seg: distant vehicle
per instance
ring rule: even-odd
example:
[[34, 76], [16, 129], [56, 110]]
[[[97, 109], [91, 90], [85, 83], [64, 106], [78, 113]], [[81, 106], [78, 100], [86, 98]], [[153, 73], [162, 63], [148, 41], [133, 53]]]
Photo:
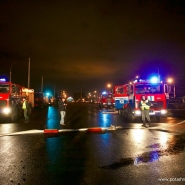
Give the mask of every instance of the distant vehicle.
[[35, 92], [34, 95], [34, 103], [35, 107], [37, 107], [42, 108], [46, 106], [46, 101], [45, 100], [44, 93], [39, 92]]
[[168, 108], [171, 109], [185, 109], [185, 98], [183, 97], [174, 97], [176, 98], [171, 98], [169, 99]]
[[113, 93], [104, 91], [104, 93], [103, 91], [99, 99], [99, 107], [102, 108], [114, 108], [115, 107], [115, 103]]
[[20, 115], [21, 116], [23, 114], [22, 105], [22, 98], [24, 97], [28, 99], [28, 103], [32, 106], [30, 106], [29, 114], [31, 114], [31, 108], [35, 107], [34, 106], [34, 91], [33, 89], [29, 89], [17, 84], [9, 82], [1, 82], [0, 80], [0, 116], [3, 117], [10, 117], [12, 121], [16, 121]]

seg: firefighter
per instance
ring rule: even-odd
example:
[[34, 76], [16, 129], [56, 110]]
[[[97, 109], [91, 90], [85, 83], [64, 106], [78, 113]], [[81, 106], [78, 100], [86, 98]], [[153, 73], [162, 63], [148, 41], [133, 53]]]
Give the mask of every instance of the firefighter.
[[24, 112], [24, 114], [25, 122], [23, 123], [28, 123], [29, 122], [29, 118], [28, 114], [29, 110], [29, 104], [27, 100], [25, 99], [27, 98], [23, 98], [23, 101], [22, 108]]
[[62, 96], [62, 99], [59, 99], [58, 106], [61, 117], [60, 122], [61, 125], [66, 125], [64, 123], [64, 119], [66, 115], [66, 109], [67, 103], [64, 96], [63, 98]]
[[141, 108], [141, 112], [143, 124], [142, 126], [146, 127], [146, 118], [147, 120], [150, 128], [150, 118], [149, 114], [150, 106], [152, 105], [150, 101], [147, 99], [145, 95], [142, 95], [141, 97], [141, 101], [139, 103], [139, 107]]

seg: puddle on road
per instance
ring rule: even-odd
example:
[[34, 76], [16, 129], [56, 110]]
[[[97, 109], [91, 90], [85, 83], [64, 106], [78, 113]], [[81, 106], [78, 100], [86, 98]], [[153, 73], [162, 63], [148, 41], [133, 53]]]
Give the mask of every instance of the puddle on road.
[[163, 156], [167, 156], [179, 154], [185, 150], [185, 139], [182, 137], [176, 136], [167, 141], [165, 148], [161, 143], [156, 143], [152, 145], [147, 146], [146, 148], [152, 148], [153, 150], [149, 152], [145, 152], [139, 155], [135, 158], [123, 158], [118, 161], [106, 166], [102, 166], [98, 168], [102, 169], [105, 169], [116, 170], [122, 167], [124, 167], [130, 165], [137, 165], [143, 163], [153, 162], [159, 160], [160, 157]]

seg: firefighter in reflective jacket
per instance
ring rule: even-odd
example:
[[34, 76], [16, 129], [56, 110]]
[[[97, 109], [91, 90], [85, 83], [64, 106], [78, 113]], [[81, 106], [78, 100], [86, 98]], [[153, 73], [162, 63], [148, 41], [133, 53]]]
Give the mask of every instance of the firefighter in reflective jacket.
[[29, 104], [26, 98], [23, 98], [23, 101], [22, 108], [24, 112], [24, 114], [25, 122], [23, 123], [28, 123], [29, 121], [29, 115], [28, 117], [29, 111]]
[[146, 127], [146, 118], [150, 127], [150, 118], [149, 114], [150, 106], [152, 105], [150, 101], [147, 99], [145, 95], [142, 95], [141, 100], [139, 103], [139, 107], [141, 108], [141, 112], [143, 124], [144, 125], [141, 125]]

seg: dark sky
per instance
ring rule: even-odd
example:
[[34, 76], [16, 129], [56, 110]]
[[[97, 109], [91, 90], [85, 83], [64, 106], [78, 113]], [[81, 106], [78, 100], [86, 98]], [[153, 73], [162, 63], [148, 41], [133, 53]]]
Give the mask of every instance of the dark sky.
[[27, 87], [28, 83], [28, 60], [30, 55], [31, 63], [30, 87], [40, 91], [41, 87], [41, 79], [43, 74], [44, 82], [44, 89], [50, 88], [52, 91], [55, 84], [56, 89], [66, 90], [70, 94], [80, 91], [81, 86], [87, 92], [95, 90], [105, 90], [107, 82], [116, 85], [126, 83], [132, 78], [139, 74], [141, 77], [145, 77], [151, 73], [157, 73], [159, 69], [160, 77], [165, 80], [167, 76], [171, 75], [178, 81], [185, 79], [185, 0], [77, 0], [46, 0], [42, 1], [32, 0], [0, 0], [0, 74], [9, 76], [10, 67], [15, 62], [12, 68], [12, 81]]

